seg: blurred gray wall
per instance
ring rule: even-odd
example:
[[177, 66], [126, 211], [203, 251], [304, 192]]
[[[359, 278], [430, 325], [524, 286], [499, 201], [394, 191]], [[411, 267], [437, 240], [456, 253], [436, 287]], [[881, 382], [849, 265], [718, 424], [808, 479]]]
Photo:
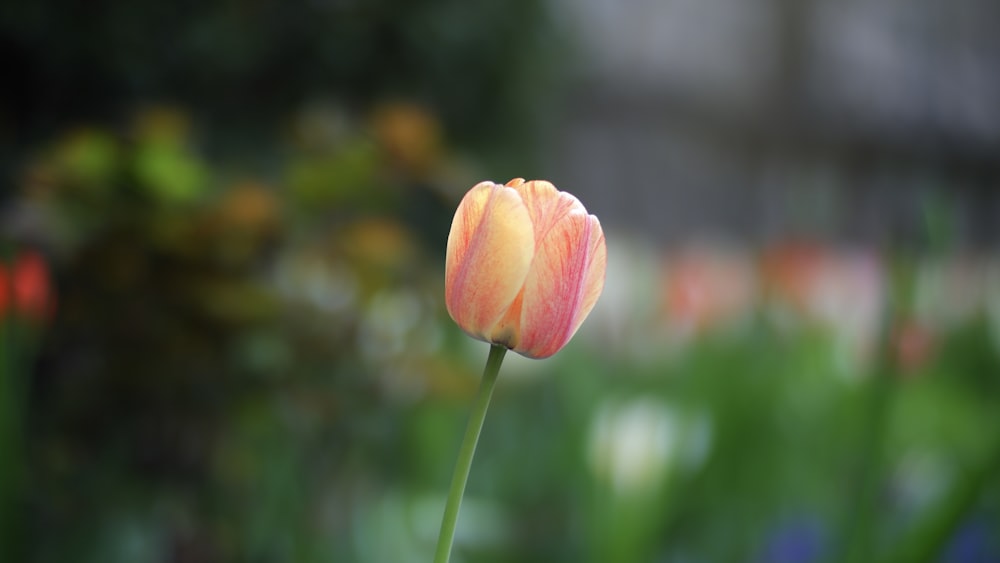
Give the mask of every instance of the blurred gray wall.
[[870, 243], [925, 241], [929, 223], [955, 242], [987, 246], [997, 240], [1000, 215], [1000, 2], [993, 0], [555, 0], [558, 24], [575, 40], [576, 58], [552, 147], [550, 178], [578, 195], [610, 226], [648, 233], [665, 242], [693, 236], [720, 236], [762, 242], [778, 236], [807, 235]]

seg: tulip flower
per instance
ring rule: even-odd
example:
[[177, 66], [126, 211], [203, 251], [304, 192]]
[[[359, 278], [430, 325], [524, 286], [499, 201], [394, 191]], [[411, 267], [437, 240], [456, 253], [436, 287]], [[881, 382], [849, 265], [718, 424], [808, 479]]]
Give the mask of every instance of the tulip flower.
[[468, 192], [458, 207], [448, 240], [446, 263], [446, 304], [450, 315], [461, 328], [472, 337], [508, 348], [529, 358], [543, 358], [553, 355], [570, 340], [594, 306], [603, 288], [606, 268], [606, 245], [601, 225], [574, 196], [557, 190], [550, 182], [515, 179], [504, 185], [487, 182], [479, 183]]
[[475, 449], [502, 360], [508, 348], [529, 358], [544, 358], [555, 354], [571, 339], [595, 304], [603, 288], [606, 268], [605, 238], [599, 222], [573, 195], [558, 191], [549, 181], [525, 181], [519, 178], [502, 185], [491, 182], [478, 183], [464, 196], [455, 214], [447, 244], [445, 292], [447, 311], [459, 326], [471, 336], [492, 344], [487, 362], [459, 454], [445, 508], [434, 561], [444, 563], [449, 560], [459, 510]]

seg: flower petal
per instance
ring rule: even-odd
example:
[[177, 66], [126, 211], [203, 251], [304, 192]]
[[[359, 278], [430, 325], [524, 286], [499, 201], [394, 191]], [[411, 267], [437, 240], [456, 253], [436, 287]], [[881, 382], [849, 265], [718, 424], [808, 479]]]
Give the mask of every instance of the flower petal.
[[606, 275], [607, 261], [607, 253], [605, 237], [599, 221], [596, 216], [591, 215], [587, 217], [590, 224], [590, 233], [588, 259], [582, 290], [582, 302], [581, 306], [567, 340], [573, 336], [594, 307], [603, 290]]
[[447, 243], [446, 266], [446, 305], [450, 315], [463, 330], [475, 338], [490, 341], [493, 328], [504, 315], [520, 292], [530, 267], [535, 245], [533, 230], [527, 209], [516, 189], [488, 182], [483, 182], [473, 187], [462, 200], [455, 215]]
[[535, 227], [536, 243], [535, 258], [524, 285], [521, 319], [521, 337], [514, 350], [529, 357], [540, 358], [551, 356], [569, 341], [595, 304], [603, 288], [606, 266], [606, 250], [603, 232], [597, 218], [588, 214], [581, 203], [572, 195], [558, 191], [546, 182], [530, 182], [519, 188], [531, 215]]
[[537, 180], [526, 182], [522, 181], [515, 186], [528, 209], [534, 229], [536, 242], [544, 239], [553, 226], [571, 212], [575, 210], [586, 214], [586, 210], [580, 202], [571, 194], [559, 191], [554, 185], [546, 181]]

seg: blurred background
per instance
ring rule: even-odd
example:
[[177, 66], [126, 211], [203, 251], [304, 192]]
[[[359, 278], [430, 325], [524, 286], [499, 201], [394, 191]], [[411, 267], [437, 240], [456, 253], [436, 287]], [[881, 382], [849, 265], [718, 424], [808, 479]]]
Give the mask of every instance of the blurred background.
[[5, 65], [0, 114], [0, 562], [430, 562], [452, 468], [488, 346], [463, 335], [446, 315], [442, 297], [445, 242], [455, 206], [468, 188], [483, 179], [544, 178], [577, 195], [604, 224], [610, 252], [606, 291], [576, 338], [551, 360], [533, 361], [508, 354], [479, 445], [459, 523], [454, 562], [1000, 562], [1000, 256], [1000, 4], [986, 0], [631, 0], [615, 3], [592, 0], [372, 0], [145, 2], [44, 0], [0, 5], [0, 39]]

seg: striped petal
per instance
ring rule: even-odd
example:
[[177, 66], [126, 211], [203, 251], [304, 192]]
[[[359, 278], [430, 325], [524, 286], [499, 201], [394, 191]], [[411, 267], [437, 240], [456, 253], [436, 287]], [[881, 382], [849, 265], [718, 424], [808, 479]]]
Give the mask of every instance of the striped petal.
[[447, 310], [455, 322], [469, 335], [485, 341], [495, 341], [494, 329], [519, 295], [530, 267], [535, 247], [534, 233], [527, 207], [515, 189], [490, 182], [483, 182], [473, 187], [462, 200], [455, 215], [447, 243], [445, 292]]
[[517, 186], [531, 217], [536, 240], [535, 257], [527, 276], [521, 298], [520, 338], [514, 349], [523, 355], [534, 358], [543, 358], [553, 355], [570, 340], [594, 305], [603, 288], [606, 266], [606, 250], [603, 232], [597, 218], [588, 214], [582, 204], [572, 195], [556, 190], [549, 182], [536, 181]]
[[587, 220], [591, 223], [589, 232], [590, 236], [586, 272], [583, 282], [582, 293], [582, 304], [574, 324], [570, 332], [567, 341], [574, 335], [596, 304], [603, 290], [606, 275], [607, 263], [607, 252], [605, 238], [603, 230], [597, 217], [593, 215], [589, 215]]

